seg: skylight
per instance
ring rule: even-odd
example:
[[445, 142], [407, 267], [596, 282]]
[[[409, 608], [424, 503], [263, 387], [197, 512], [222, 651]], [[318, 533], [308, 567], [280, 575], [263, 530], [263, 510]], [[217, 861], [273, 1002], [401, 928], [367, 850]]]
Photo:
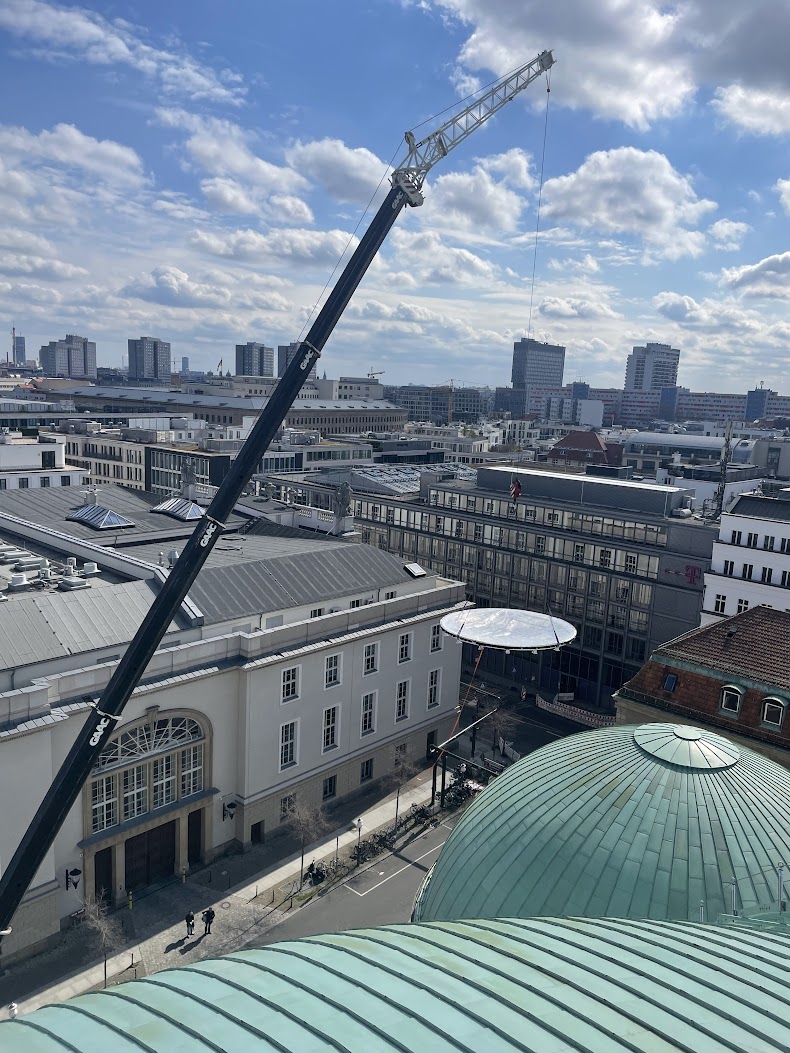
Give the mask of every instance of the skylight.
[[202, 517], [204, 513], [202, 507], [192, 501], [185, 498], [174, 497], [166, 500], [153, 508], [152, 511], [162, 513], [184, 522], [193, 521]]
[[97, 530], [105, 530], [134, 527], [134, 523], [126, 518], [110, 509], [98, 504], [88, 504], [82, 506], [67, 516], [67, 520], [81, 522]]

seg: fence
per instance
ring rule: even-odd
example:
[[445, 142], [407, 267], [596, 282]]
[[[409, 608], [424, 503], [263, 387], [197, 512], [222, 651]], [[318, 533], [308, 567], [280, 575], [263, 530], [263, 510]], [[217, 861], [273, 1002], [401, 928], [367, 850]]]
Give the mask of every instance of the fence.
[[614, 726], [616, 719], [615, 715], [603, 714], [589, 711], [565, 701], [559, 701], [557, 697], [551, 701], [536, 695], [536, 707], [590, 727], [598, 728]]

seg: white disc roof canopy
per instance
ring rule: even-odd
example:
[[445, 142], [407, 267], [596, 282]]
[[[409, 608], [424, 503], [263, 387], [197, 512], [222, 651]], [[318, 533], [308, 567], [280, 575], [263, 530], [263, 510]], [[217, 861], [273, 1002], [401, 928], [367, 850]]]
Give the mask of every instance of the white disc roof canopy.
[[480, 646], [510, 651], [527, 651], [544, 650], [562, 646], [572, 641], [577, 635], [575, 627], [568, 622], [550, 615], [529, 611], [498, 608], [487, 608], [461, 611], [446, 615], [441, 621], [441, 627], [444, 632], [465, 642]]

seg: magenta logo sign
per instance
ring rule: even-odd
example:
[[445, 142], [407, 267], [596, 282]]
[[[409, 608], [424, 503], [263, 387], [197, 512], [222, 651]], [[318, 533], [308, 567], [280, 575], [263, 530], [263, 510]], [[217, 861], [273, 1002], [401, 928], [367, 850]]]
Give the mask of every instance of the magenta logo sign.
[[701, 571], [698, 566], [690, 565], [686, 565], [685, 570], [685, 579], [689, 585], [696, 585], [701, 576]]

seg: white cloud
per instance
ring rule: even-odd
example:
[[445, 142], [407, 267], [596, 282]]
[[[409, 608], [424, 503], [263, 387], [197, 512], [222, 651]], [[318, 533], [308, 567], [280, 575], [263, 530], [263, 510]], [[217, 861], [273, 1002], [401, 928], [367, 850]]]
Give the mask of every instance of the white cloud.
[[[203, 252], [220, 257], [242, 260], [276, 258], [300, 264], [334, 265], [348, 245], [349, 235], [341, 230], [317, 231], [294, 228], [285, 228], [269, 234], [250, 229], [222, 232], [195, 231], [191, 240], [193, 246]], [[357, 239], [352, 239], [350, 249], [355, 247]]]
[[225, 178], [215, 178], [202, 181], [201, 189], [208, 203], [218, 211], [229, 214], [255, 214], [259, 212], [260, 206], [244, 188], [234, 180]]
[[503, 183], [496, 183], [483, 168], [479, 166], [469, 173], [453, 172], [440, 176], [432, 187], [420, 218], [425, 226], [446, 228], [469, 233], [511, 233], [516, 230], [525, 202], [518, 194]]
[[386, 164], [367, 148], [350, 148], [340, 140], [327, 138], [322, 140], [295, 143], [286, 150], [286, 158], [292, 167], [316, 182], [321, 183], [336, 201], [367, 204], [385, 174]]
[[479, 166], [490, 175], [499, 177], [502, 181], [513, 188], [530, 191], [535, 189], [537, 183], [531, 169], [532, 161], [530, 154], [520, 148], [512, 148], [504, 153], [476, 159]]
[[616, 318], [621, 317], [606, 304], [578, 298], [546, 297], [541, 302], [538, 308], [539, 313], [548, 317], [589, 319], [594, 318]]
[[32, 276], [57, 281], [79, 278], [87, 275], [88, 271], [81, 267], [58, 260], [14, 253], [14, 255], [0, 256], [0, 273], [7, 275], [17, 275]]
[[309, 223], [314, 222], [314, 215], [308, 204], [300, 198], [292, 195], [276, 194], [269, 199], [267, 213], [270, 223], [294, 224]]
[[569, 273], [594, 274], [600, 272], [600, 266], [598, 262], [590, 253], [578, 260], [553, 258], [548, 261], [548, 268], [553, 271], [564, 273]]
[[137, 33], [131, 24], [120, 19], [109, 21], [96, 12], [83, 8], [58, 5], [38, 0], [3, 0], [0, 10], [0, 28], [35, 44], [38, 55], [59, 61], [76, 61], [102, 66], [125, 66], [157, 82], [165, 95], [236, 105], [243, 101], [246, 91], [237, 73], [226, 70], [217, 72], [202, 64], [183, 49], [165, 50], [151, 46]]
[[761, 326], [759, 320], [735, 304], [724, 303], [711, 299], [706, 299], [700, 302], [689, 296], [671, 292], [662, 292], [653, 298], [653, 303], [658, 313], [685, 328], [711, 331], [729, 331], [743, 334], [759, 332]]
[[790, 251], [769, 256], [755, 263], [722, 270], [721, 284], [731, 289], [742, 290], [747, 296], [764, 297], [775, 299], [790, 300]]
[[196, 280], [178, 267], [164, 266], [138, 276], [121, 288], [118, 295], [166, 306], [180, 308], [258, 309], [281, 311], [288, 309], [290, 304], [282, 294], [255, 282], [250, 283], [236, 275], [221, 271], [209, 272], [200, 280]]
[[544, 214], [550, 218], [607, 233], [633, 234], [639, 236], [650, 252], [669, 259], [699, 255], [704, 248], [705, 236], [701, 231], [687, 229], [699, 223], [707, 213], [716, 208], [715, 202], [698, 198], [689, 178], [676, 171], [664, 155], [655, 151], [641, 151], [631, 146], [592, 153], [575, 172], [548, 180], [544, 186]]
[[496, 278], [496, 269], [493, 264], [466, 249], [445, 245], [437, 231], [412, 232], [404, 229], [394, 228], [388, 241], [394, 253], [396, 265], [408, 274], [420, 285], [451, 285], [468, 286], [479, 289], [492, 284]]
[[711, 104], [718, 113], [730, 123], [745, 131], [760, 135], [782, 135], [790, 132], [790, 93], [749, 88], [735, 84], [717, 89]]
[[60, 123], [51, 130], [45, 130], [36, 135], [24, 128], [5, 125], [0, 127], [0, 152], [6, 157], [16, 157], [28, 165], [34, 162], [42, 162], [81, 170], [117, 186], [140, 186], [144, 181], [142, 160], [134, 149], [111, 140], [99, 140], [83, 133], [73, 125]]
[[722, 219], [715, 222], [708, 228], [708, 232], [714, 241], [716, 248], [726, 251], [736, 251], [740, 249], [745, 235], [751, 228], [747, 223], [726, 219]]
[[775, 185], [775, 188], [780, 196], [780, 202], [784, 211], [788, 215], [790, 215], [790, 180], [786, 179], [778, 179]]

